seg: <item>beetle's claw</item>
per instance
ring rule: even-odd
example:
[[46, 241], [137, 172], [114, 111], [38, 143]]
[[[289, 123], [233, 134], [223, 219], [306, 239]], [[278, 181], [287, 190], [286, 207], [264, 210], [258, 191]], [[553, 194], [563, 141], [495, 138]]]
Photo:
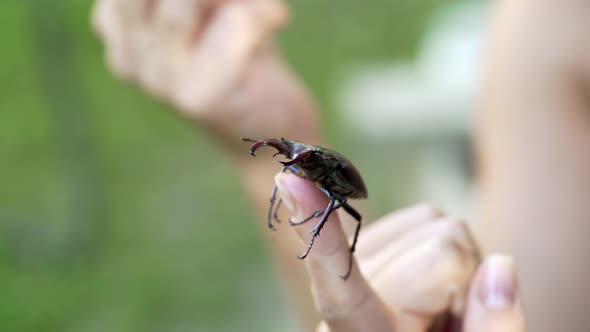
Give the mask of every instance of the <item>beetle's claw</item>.
[[308, 150], [297, 154], [291, 160], [284, 162], [280, 162], [284, 165], [282, 166], [290, 166], [295, 164], [311, 156], [315, 152], [312, 150]]
[[[265, 140], [255, 141], [255, 142], [250, 149], [250, 154], [254, 156], [255, 151], [262, 147], [267, 146], [273, 147], [278, 150], [273, 157], [278, 154], [282, 154], [290, 158], [292, 148], [290, 145], [280, 140], [274, 139], [267, 139]], [[247, 141], [252, 141], [254, 140], [247, 139]]]
[[298, 162], [299, 160], [300, 159], [296, 158], [288, 161], [278, 161], [284, 166], [291, 166]]
[[[257, 140], [256, 140], [249, 138], [243, 138], [245, 137], [239, 139], [242, 141], [248, 142], [252, 142], [255, 143], [259, 141]], [[252, 148], [249, 152], [252, 156], [256, 156], [254, 152], [256, 150], [252, 150]]]

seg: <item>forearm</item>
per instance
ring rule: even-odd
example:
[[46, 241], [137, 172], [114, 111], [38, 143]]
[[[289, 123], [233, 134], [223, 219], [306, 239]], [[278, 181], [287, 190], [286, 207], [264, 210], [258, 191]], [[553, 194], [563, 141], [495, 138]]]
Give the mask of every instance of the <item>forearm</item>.
[[590, 278], [590, 271], [587, 267], [590, 257], [587, 237], [590, 231], [590, 112], [589, 75], [583, 69], [590, 61], [587, 45], [590, 32], [589, 5], [582, 1], [541, 1], [521, 0], [496, 3], [487, 76], [485, 82], [482, 109], [478, 123], [479, 186], [481, 190], [480, 215], [477, 232], [487, 250], [507, 251], [515, 255], [522, 273], [524, 305], [528, 312], [531, 331], [583, 331], [590, 325], [590, 319], [585, 312], [590, 289], [586, 281]]
[[[251, 144], [242, 141], [240, 145], [228, 144], [226, 151], [230, 161], [239, 177], [242, 187], [247, 195], [255, 217], [256, 224], [279, 271], [280, 282], [285, 296], [290, 300], [290, 305], [295, 313], [294, 317], [300, 324], [300, 330], [312, 331], [320, 320], [315, 309], [309, 292], [310, 286], [304, 267], [295, 257], [302, 248], [293, 231], [286, 221], [288, 216], [285, 208], [281, 209], [280, 219], [284, 221], [278, 228], [278, 232], [270, 231], [267, 225], [267, 218], [271, 193], [274, 183], [275, 174], [281, 170], [281, 165], [272, 156], [273, 151], [264, 149], [258, 150], [255, 158], [248, 153]], [[320, 136], [317, 129], [317, 122], [311, 99], [306, 92], [293, 76], [284, 75], [281, 82], [277, 82], [283, 93], [259, 102], [257, 108], [274, 109], [284, 108], [276, 114], [299, 114], [300, 118], [287, 117], [283, 119], [269, 119], [269, 123], [276, 125], [275, 133], [265, 134], [273, 137], [251, 136], [257, 139], [280, 137], [293, 138], [311, 144], [320, 144]], [[280, 122], [291, 118], [290, 124], [280, 124]], [[279, 128], [289, 128], [283, 130]], [[234, 139], [239, 140], [239, 136]]]
[[[248, 195], [264, 235], [270, 234], [265, 228], [266, 211], [274, 173], [280, 168], [268, 158], [251, 158], [247, 152], [248, 145], [240, 141], [241, 137], [264, 138], [281, 136], [318, 144], [318, 133], [314, 110], [306, 91], [277, 54], [273, 41], [276, 31], [287, 22], [288, 10], [283, 0], [223, 1], [165, 1], [97, 0], [93, 12], [93, 26], [104, 43], [109, 66], [117, 76], [135, 83], [150, 94], [173, 105], [177, 112], [201, 130], [206, 130], [225, 151], [227, 159], [234, 166]], [[306, 280], [298, 264], [286, 264], [294, 261], [293, 241], [286, 240], [291, 232], [287, 226], [279, 237], [265, 236], [286, 281], [285, 288], [296, 303], [300, 318], [309, 324], [314, 323], [311, 301], [300, 294], [307, 294]], [[288, 270], [287, 266], [295, 266], [295, 271]]]

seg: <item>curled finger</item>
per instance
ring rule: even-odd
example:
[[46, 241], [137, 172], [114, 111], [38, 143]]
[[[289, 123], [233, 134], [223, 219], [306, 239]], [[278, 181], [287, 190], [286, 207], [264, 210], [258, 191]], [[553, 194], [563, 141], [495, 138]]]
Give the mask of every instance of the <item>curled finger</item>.
[[[478, 249], [471, 244], [462, 224], [458, 219], [446, 218], [446, 220], [429, 225], [405, 238], [406, 243], [399, 246], [391, 246], [392, 253], [381, 253], [381, 267], [378, 273], [371, 278], [371, 283], [393, 309], [397, 311], [400, 324], [411, 326], [418, 330], [423, 330], [441, 313], [450, 309], [456, 317], [462, 312], [465, 294], [472, 274], [479, 262], [477, 256], [472, 253]], [[392, 257], [389, 261], [383, 258]]]
[[358, 256], [362, 258], [366, 258], [373, 255], [397, 240], [408, 231], [416, 229], [426, 224], [434, 222], [437, 218], [442, 217], [443, 214], [441, 210], [428, 204], [421, 203], [392, 213], [383, 217], [367, 226], [360, 236], [360, 240], [362, 240], [363, 246], [358, 248]]
[[479, 261], [479, 251], [469, 231], [464, 222], [459, 219], [451, 217], [444, 217], [435, 220], [435, 222], [426, 222], [408, 231], [403, 233], [394, 241], [388, 243], [377, 252], [363, 260], [361, 268], [364, 274], [370, 279], [379, 274], [381, 270], [390, 265], [402, 254], [408, 252], [414, 248], [428, 242], [437, 241], [449, 241], [455, 243], [463, 251], [472, 255], [475, 261]]

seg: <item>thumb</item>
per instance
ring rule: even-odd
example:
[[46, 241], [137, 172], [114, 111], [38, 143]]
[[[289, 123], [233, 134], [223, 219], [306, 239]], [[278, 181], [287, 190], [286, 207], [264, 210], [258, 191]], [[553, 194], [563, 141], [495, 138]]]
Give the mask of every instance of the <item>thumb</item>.
[[471, 285], [468, 300], [465, 322], [465, 332], [523, 332], [525, 328], [525, 320], [519, 297], [516, 273], [514, 263], [511, 257], [503, 255], [490, 255], [479, 268]]
[[[323, 319], [329, 327], [331, 332], [344, 331], [386, 331], [393, 330], [393, 318], [388, 308], [367, 283], [355, 263], [349, 278], [345, 280], [339, 277], [348, 269], [350, 251], [346, 237], [340, 225], [339, 219], [336, 213], [332, 213], [321, 230], [321, 235], [316, 238], [309, 256], [305, 259], [312, 286], [312, 294], [316, 307]], [[279, 173], [275, 178], [278, 189], [284, 202], [295, 221], [303, 220], [317, 211], [326, 209], [329, 201], [326, 196], [318, 189], [314, 183], [293, 174]], [[295, 228], [302, 242], [302, 251], [306, 248], [312, 237], [311, 233], [319, 219], [315, 218]]]

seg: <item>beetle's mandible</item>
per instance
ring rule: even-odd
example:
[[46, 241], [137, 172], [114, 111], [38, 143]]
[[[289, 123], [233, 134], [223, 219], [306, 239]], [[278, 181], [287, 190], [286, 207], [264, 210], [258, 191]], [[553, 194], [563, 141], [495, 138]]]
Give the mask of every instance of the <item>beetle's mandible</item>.
[[[305, 259], [312, 248], [315, 240], [329, 216], [333, 211], [341, 207], [357, 221], [357, 225], [350, 250], [349, 265], [345, 274], [340, 277], [346, 280], [350, 275], [352, 269], [353, 255], [361, 226], [361, 215], [346, 202], [348, 198], [360, 199], [367, 198], [367, 189], [361, 176], [353, 164], [341, 155], [331, 150], [317, 146], [312, 146], [282, 138], [278, 139], [255, 140], [246, 138], [241, 139], [245, 141], [254, 143], [250, 149], [250, 154], [255, 156], [255, 151], [264, 146], [270, 146], [278, 150], [273, 156], [280, 154], [286, 156], [289, 160], [280, 162], [283, 166], [282, 172], [288, 170], [299, 176], [314, 182], [318, 187], [330, 200], [326, 208], [316, 212], [301, 221], [294, 221], [290, 218], [289, 223], [295, 226], [303, 224], [317, 217], [321, 217], [319, 221], [313, 230], [312, 237], [305, 253], [297, 258]], [[276, 184], [272, 191], [268, 213], [268, 227], [274, 230], [272, 219], [280, 223], [277, 215], [282, 199], [275, 204], [277, 189]]]

